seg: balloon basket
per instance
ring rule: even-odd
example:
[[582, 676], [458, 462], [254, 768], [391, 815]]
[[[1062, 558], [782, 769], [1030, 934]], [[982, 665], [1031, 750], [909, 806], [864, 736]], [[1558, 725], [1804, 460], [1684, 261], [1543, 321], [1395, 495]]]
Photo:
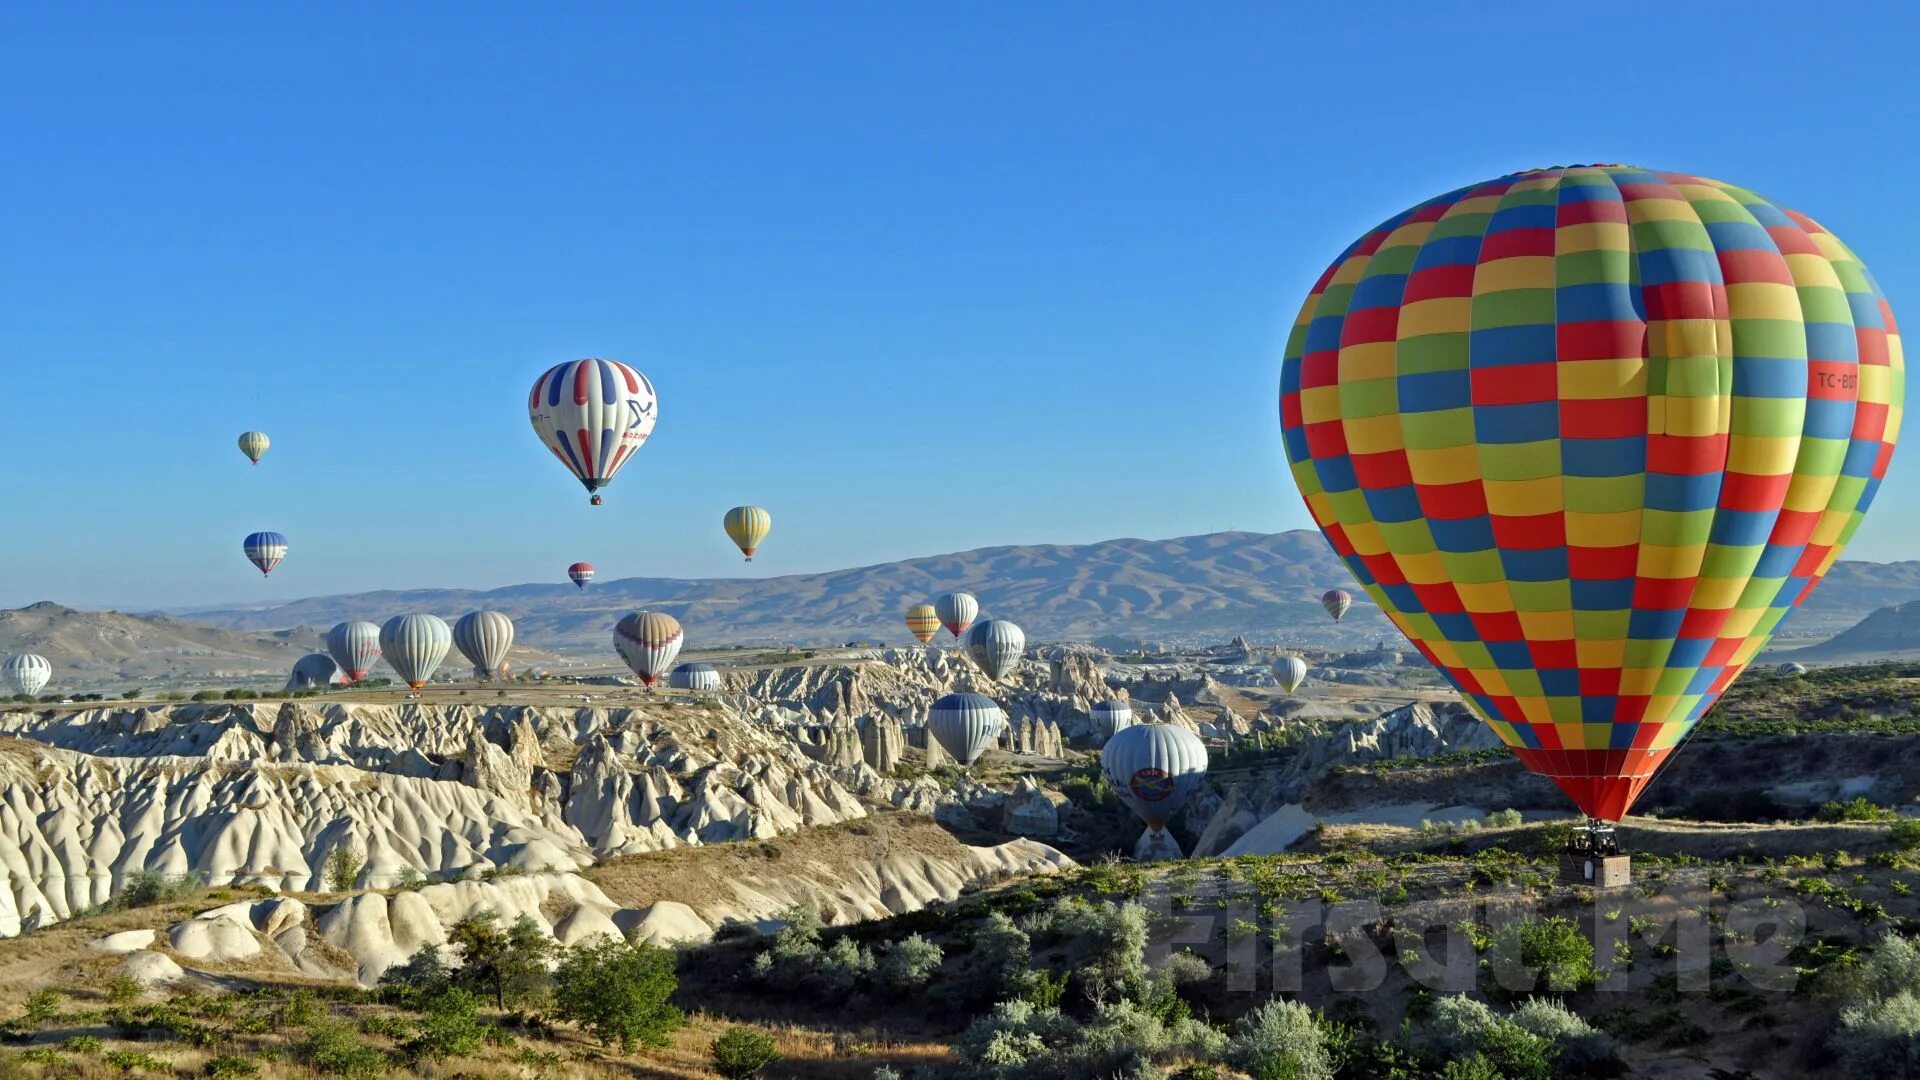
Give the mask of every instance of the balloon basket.
[[1609, 822], [1587, 821], [1576, 827], [1559, 859], [1561, 884], [1602, 889], [1625, 887], [1631, 883], [1631, 856], [1620, 852], [1614, 828]]
[[1139, 862], [1169, 861], [1183, 859], [1185, 855], [1178, 843], [1164, 828], [1150, 826], [1142, 835], [1135, 847], [1134, 858]]

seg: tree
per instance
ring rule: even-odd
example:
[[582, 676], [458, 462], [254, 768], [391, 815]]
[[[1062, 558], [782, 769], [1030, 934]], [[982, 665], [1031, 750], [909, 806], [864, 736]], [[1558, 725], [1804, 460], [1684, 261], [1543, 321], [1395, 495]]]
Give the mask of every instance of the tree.
[[509, 1000], [519, 1000], [537, 992], [546, 977], [546, 964], [552, 952], [553, 944], [530, 916], [522, 915], [506, 928], [501, 928], [496, 912], [483, 910], [458, 921], [449, 931], [448, 944], [460, 951], [461, 965], [455, 981], [463, 986], [484, 990], [493, 996], [497, 1008], [505, 1009]]
[[714, 1041], [710, 1051], [715, 1070], [728, 1080], [752, 1080], [767, 1066], [781, 1057], [771, 1037], [744, 1027], [735, 1026]]
[[648, 944], [629, 942], [604, 935], [568, 950], [554, 975], [557, 1014], [578, 1025], [605, 1045], [618, 1041], [623, 1051], [631, 1051], [635, 1044], [665, 1045], [667, 1035], [685, 1024], [683, 1015], [668, 1001], [678, 987], [674, 954]]
[[325, 872], [328, 887], [335, 891], [347, 891], [354, 888], [362, 866], [362, 860], [344, 845], [334, 847], [326, 859]]

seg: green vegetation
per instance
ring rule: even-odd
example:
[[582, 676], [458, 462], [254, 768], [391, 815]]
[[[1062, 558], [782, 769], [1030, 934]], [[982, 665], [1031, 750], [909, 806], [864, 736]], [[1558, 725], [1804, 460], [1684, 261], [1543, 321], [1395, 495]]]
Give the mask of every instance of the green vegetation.
[[715, 1071], [728, 1080], [750, 1080], [781, 1056], [769, 1036], [746, 1028], [734, 1027], [715, 1040], [710, 1052]]
[[673, 954], [647, 944], [613, 940], [603, 936], [568, 950], [553, 977], [556, 1014], [575, 1023], [605, 1045], [617, 1042], [625, 1052], [640, 1044], [663, 1044], [667, 1036], [685, 1023], [680, 1011], [668, 1002], [678, 985]]

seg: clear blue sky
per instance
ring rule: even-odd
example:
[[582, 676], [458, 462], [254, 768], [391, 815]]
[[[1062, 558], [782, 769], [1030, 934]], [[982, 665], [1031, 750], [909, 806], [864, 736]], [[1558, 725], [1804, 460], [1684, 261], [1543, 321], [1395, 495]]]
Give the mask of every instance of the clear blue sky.
[[[579, 557], [611, 576], [791, 573], [988, 545], [1307, 525], [1282, 465], [1275, 401], [1282, 331], [1324, 263], [1375, 221], [1451, 186], [1537, 165], [1608, 159], [1737, 181], [1815, 216], [1861, 252], [1909, 323], [1920, 321], [1911, 43], [1920, 29], [1913, 5], [1671, 4], [1643, 11], [1543, 4], [1213, 4], [844, 3], [642, 5], [363, 4], [303, 15], [197, 4], [191, 17], [140, 7], [13, 5], [0, 15], [0, 351], [6, 420], [0, 430], [0, 606], [42, 599], [137, 608], [392, 587], [555, 581]], [[596, 510], [530, 432], [523, 399], [539, 370], [585, 354], [633, 362], [661, 387], [659, 430]], [[1914, 466], [1899, 460], [1851, 554], [1877, 559], [1917, 555]], [[776, 528], [762, 559], [744, 569], [719, 530], [721, 511], [740, 501], [768, 505]], [[265, 527], [289, 534], [291, 557], [264, 583], [240, 556], [241, 536]], [[276, 440], [264, 464], [250, 470], [232, 440], [251, 426]]]

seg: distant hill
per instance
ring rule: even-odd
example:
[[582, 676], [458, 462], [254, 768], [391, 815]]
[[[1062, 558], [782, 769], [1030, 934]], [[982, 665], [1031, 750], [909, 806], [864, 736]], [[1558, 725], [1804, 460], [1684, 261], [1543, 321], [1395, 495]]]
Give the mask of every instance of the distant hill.
[[1920, 600], [1911, 600], [1874, 611], [1859, 623], [1824, 642], [1803, 648], [1769, 654], [1769, 659], [1823, 662], [1846, 662], [1903, 657], [1920, 656]]
[[235, 631], [170, 617], [78, 610], [43, 601], [21, 609], [0, 611], [0, 653], [33, 652], [47, 657], [56, 672], [48, 692], [84, 686], [90, 689], [131, 682], [213, 678], [241, 680], [285, 676], [297, 657], [319, 646], [319, 633], [310, 628]]

